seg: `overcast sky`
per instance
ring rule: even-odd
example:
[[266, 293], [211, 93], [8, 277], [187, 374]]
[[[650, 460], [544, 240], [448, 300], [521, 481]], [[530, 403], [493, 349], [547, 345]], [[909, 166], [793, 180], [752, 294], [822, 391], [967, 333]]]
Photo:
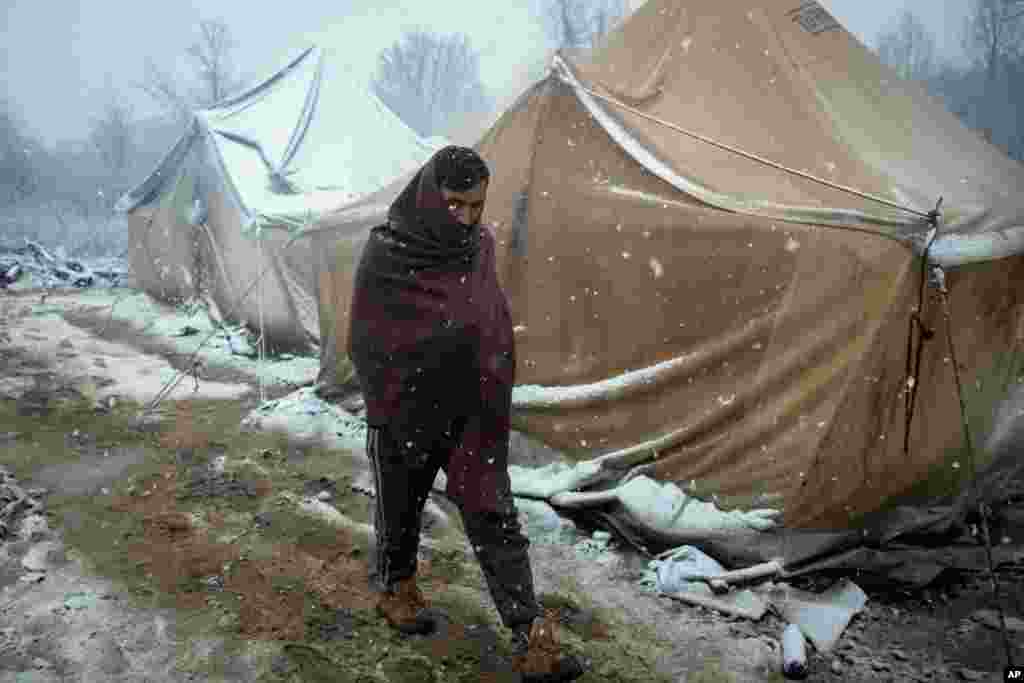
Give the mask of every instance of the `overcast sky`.
[[[516, 79], [521, 64], [535, 54], [534, 47], [545, 40], [534, 6], [537, 0], [515, 3], [504, 0], [301, 0], [260, 4], [251, 0], [176, 0], [172, 2], [126, 2], [122, 0], [1, 0], [0, 61], [6, 93], [17, 101], [31, 129], [48, 141], [85, 135], [91, 117], [98, 116], [109, 97], [126, 97], [139, 115], [153, 111], [143, 94], [127, 86], [141, 78], [146, 56], [171, 69], [193, 37], [200, 18], [225, 19], [238, 43], [235, 60], [249, 75], [260, 76], [278, 67], [297, 47], [308, 43], [325, 30], [336, 36], [335, 44], [351, 44], [353, 53], [371, 61], [380, 47], [396, 39], [403, 27], [422, 26], [445, 33], [466, 32], [480, 52], [484, 83], [494, 89], [508, 88]], [[959, 35], [970, 0], [819, 0], [860, 40], [873, 45], [877, 34], [906, 8], [915, 12], [935, 34], [943, 56], [959, 56]]]

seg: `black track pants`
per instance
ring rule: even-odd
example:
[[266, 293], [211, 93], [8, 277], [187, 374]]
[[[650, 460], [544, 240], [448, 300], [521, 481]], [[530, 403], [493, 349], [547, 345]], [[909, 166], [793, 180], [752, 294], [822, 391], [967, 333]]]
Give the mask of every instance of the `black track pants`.
[[[408, 441], [400, 443], [392, 437], [387, 428], [368, 427], [367, 447], [375, 485], [376, 572], [379, 583], [386, 588], [415, 575], [423, 509], [428, 495], [439, 470], [446, 467], [453, 446], [461, 430], [457, 423], [442, 435], [419, 444]], [[468, 513], [458, 500], [464, 526], [489, 588], [492, 598], [505, 626], [511, 628], [529, 623], [541, 613], [534, 592], [532, 572], [528, 553], [529, 541], [521, 529], [511, 492], [503, 498], [500, 510]]]

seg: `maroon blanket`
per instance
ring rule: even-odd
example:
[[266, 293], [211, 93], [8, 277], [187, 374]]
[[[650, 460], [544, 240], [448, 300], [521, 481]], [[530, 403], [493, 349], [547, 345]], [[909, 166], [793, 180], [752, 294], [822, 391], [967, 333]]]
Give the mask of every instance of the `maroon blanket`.
[[396, 437], [419, 443], [431, 443], [456, 420], [463, 420], [466, 426], [447, 468], [448, 494], [471, 509], [495, 509], [508, 488], [507, 457], [511, 395], [515, 364], [513, 332], [507, 301], [496, 278], [494, 238], [487, 226], [460, 226], [444, 207], [434, 170], [436, 155], [419, 172], [391, 207], [388, 224], [372, 229], [355, 275], [348, 349], [362, 387], [369, 425], [388, 427]]

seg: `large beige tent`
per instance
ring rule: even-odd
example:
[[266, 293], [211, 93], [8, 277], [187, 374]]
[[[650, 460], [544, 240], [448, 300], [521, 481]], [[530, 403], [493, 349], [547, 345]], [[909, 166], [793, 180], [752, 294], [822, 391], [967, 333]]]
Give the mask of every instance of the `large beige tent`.
[[[729, 509], [776, 508], [788, 528], [825, 531], [863, 528], [880, 510], [956, 496], [991, 459], [986, 440], [1000, 401], [1021, 381], [1024, 324], [1024, 169], [958, 122], [918, 86], [900, 79], [811, 0], [650, 0], [590, 55], [556, 57], [549, 77], [522, 95], [476, 146], [493, 170], [485, 219], [493, 223], [499, 242], [499, 268], [517, 327], [516, 426], [575, 458], [600, 463], [605, 481], [643, 474]], [[338, 245], [333, 270], [324, 274], [321, 304], [327, 375], [345, 347], [352, 274], [365, 233], [382, 215], [326, 215], [320, 225], [353, 233]], [[922, 254], [928, 246], [929, 263], [944, 268], [949, 309], [935, 286], [926, 287], [920, 319], [930, 338], [913, 321], [922, 285]], [[953, 362], [955, 351], [977, 461], [968, 457]], [[928, 219], [942, 197], [936, 234]], [[394, 187], [370, 200], [385, 207]]]
[[324, 252], [317, 250], [336, 236], [319, 234], [315, 246], [310, 227], [325, 212], [350, 205], [421, 165], [444, 141], [420, 139], [355, 76], [338, 50], [309, 47], [278, 72], [252, 88], [209, 109], [195, 112], [185, 133], [149, 177], [120, 200], [119, 209], [129, 214], [129, 257], [137, 286], [158, 299], [171, 302], [204, 296], [222, 319], [263, 331], [268, 350], [308, 350], [319, 341], [317, 293]]

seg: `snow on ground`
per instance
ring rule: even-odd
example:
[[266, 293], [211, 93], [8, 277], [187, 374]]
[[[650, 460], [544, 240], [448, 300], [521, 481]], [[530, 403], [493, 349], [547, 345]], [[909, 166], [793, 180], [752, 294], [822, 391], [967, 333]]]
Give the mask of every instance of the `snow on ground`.
[[[63, 376], [89, 377], [94, 399], [100, 400], [115, 396], [132, 398], [140, 402], [149, 402], [161, 393], [165, 385], [173, 384], [179, 373], [161, 357], [143, 353], [127, 345], [105, 341], [67, 322], [61, 315], [67, 304], [27, 304], [23, 301], [6, 300], [0, 308], [7, 319], [30, 315], [31, 320], [7, 328], [8, 343], [44, 360]], [[203, 380], [196, 394], [193, 381], [187, 378], [177, 384], [166, 397], [173, 400], [196, 397], [211, 398], [236, 398], [252, 390], [248, 385]], [[20, 388], [27, 390], [29, 385]]]
[[252, 346], [241, 328], [218, 329], [201, 308], [191, 313], [157, 302], [144, 293], [126, 289], [93, 289], [72, 292], [66, 296], [76, 305], [96, 309], [116, 320], [129, 323], [139, 331], [173, 344], [180, 353], [191, 354], [198, 352], [198, 358], [207, 364], [233, 368], [246, 373], [268, 384], [300, 386], [315, 381], [319, 371], [319, 357], [283, 354], [272, 359], [250, 358], [241, 354], [253, 352]]
[[[148, 401], [180, 374], [159, 357], [142, 354], [127, 347], [99, 340], [64, 321], [59, 312], [67, 307], [88, 308], [133, 325], [138, 330], [175, 346], [182, 354], [196, 353], [206, 363], [235, 368], [268, 384], [301, 385], [314, 383], [319, 369], [319, 358], [282, 356], [277, 359], [254, 359], [237, 354], [252, 350], [242, 330], [219, 330], [200, 308], [193, 313], [159, 304], [141, 292], [98, 288], [64, 293], [55, 305], [30, 304], [36, 323], [16, 330], [13, 343], [45, 354], [55, 362], [67, 364], [77, 374], [98, 374], [108, 380], [96, 396], [129, 395]], [[337, 405], [321, 400], [310, 385], [282, 397], [262, 403], [245, 418], [246, 427], [285, 432], [298, 439], [318, 442], [327, 447], [359, 452], [364, 448], [367, 427], [361, 419]], [[712, 504], [690, 499], [675, 487], [671, 496], [654, 482], [640, 476], [615, 493], [639, 518], [654, 527], [681, 526], [694, 529], [733, 528], [767, 529], [774, 525], [775, 510], [723, 513]], [[557, 463], [541, 468], [509, 467], [513, 491], [517, 496], [558, 503], [557, 495], [582, 489], [601, 474], [599, 462], [582, 462], [571, 466]], [[251, 389], [247, 386], [201, 381], [197, 384], [203, 397], [238, 397]], [[549, 511], [530, 508], [530, 525], [544, 535], [558, 537], [562, 532]], [[172, 398], [195, 396], [196, 383], [186, 376], [175, 387]], [[627, 495], [640, 485], [647, 485], [639, 497]], [[684, 506], [689, 514], [683, 520], [677, 512]], [[435, 487], [444, 489], [443, 472]]]
[[306, 441], [318, 441], [327, 447], [349, 450], [360, 450], [364, 448], [366, 436], [366, 423], [336, 405], [317, 398], [314, 387], [305, 387], [282, 398], [265, 402], [252, 411], [244, 420], [243, 425], [260, 429], [286, 432], [298, 439]]

